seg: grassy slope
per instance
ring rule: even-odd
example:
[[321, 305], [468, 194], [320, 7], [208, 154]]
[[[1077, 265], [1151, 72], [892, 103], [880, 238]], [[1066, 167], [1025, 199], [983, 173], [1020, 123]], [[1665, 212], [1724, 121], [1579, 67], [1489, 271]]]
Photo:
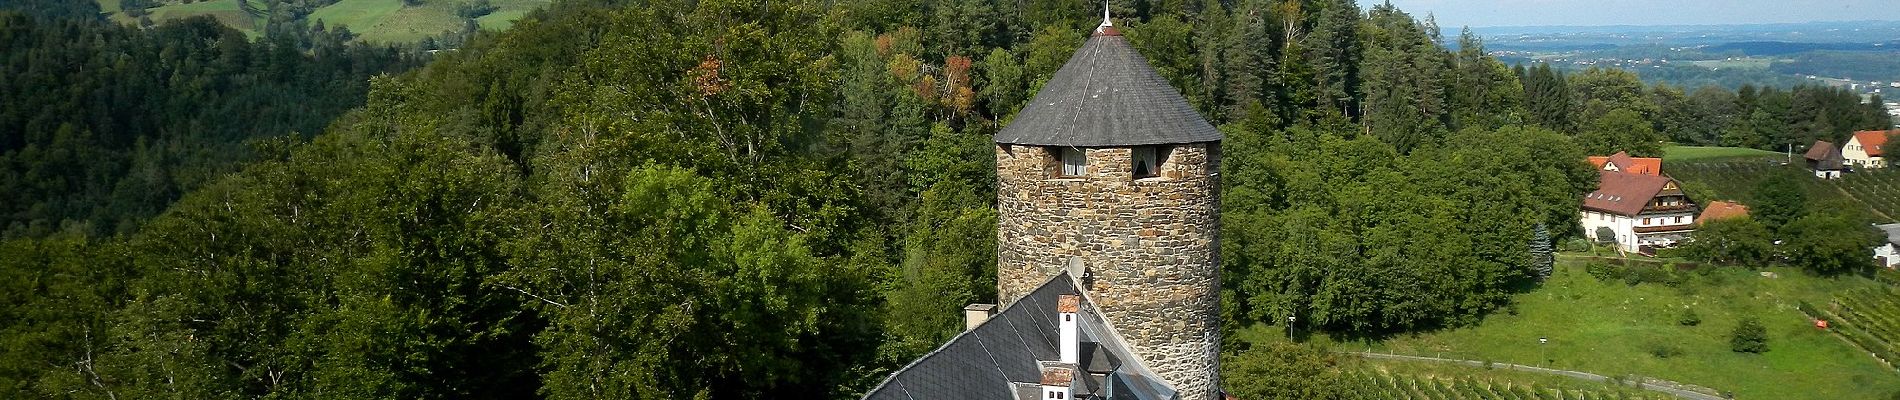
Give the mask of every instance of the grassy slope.
[[1756, 149], [1729, 147], [1697, 146], [1673, 146], [1664, 147], [1664, 154], [1665, 166], [1671, 163], [1750, 157], [1776, 157], [1785, 158], [1784, 153], [1780, 153]]
[[[1776, 269], [1779, 278], [1763, 278], [1743, 270], [1727, 268], [1696, 278], [1679, 289], [1656, 284], [1628, 286], [1620, 282], [1601, 282], [1585, 273], [1582, 266], [1566, 261], [1543, 288], [1516, 296], [1518, 314], [1496, 313], [1478, 326], [1425, 333], [1373, 342], [1340, 343], [1342, 349], [1356, 350], [1373, 349], [1403, 353], [1533, 364], [1547, 351], [1554, 367], [1608, 375], [1635, 374], [1732, 391], [1744, 399], [1828, 398], [1833, 399], [1880, 399], [1900, 390], [1900, 375], [1827, 333], [1816, 331], [1794, 308], [1795, 301], [1825, 302], [1833, 291], [1877, 284], [1862, 278], [1812, 278], [1791, 270]], [[1759, 355], [1730, 352], [1727, 341], [1729, 333], [1743, 316], [1758, 316], [1769, 328], [1771, 351]], [[1277, 340], [1281, 328], [1261, 326], [1240, 332], [1240, 340]], [[1694, 308], [1704, 322], [1690, 328], [1676, 323], [1684, 307]], [[1673, 347], [1682, 353], [1666, 359], [1651, 354], [1655, 347]], [[1538, 337], [1551, 338], [1547, 349], [1538, 349]]]
[[[238, 5], [239, 0], [203, 0], [188, 4], [174, 4], [148, 9], [150, 19], [156, 22], [200, 15], [210, 15], [226, 25], [231, 26], [254, 37], [262, 27], [265, 21], [260, 17], [241, 11]], [[115, 0], [100, 0], [102, 11], [110, 14], [113, 21], [127, 24], [136, 23], [138, 19], [127, 16], [121, 12], [119, 1]]]
[[[465, 0], [425, 0], [418, 6], [404, 7], [401, 0], [342, 0], [337, 3], [318, 9], [307, 18], [312, 22], [322, 20], [328, 26], [347, 26], [363, 40], [386, 42], [412, 42], [425, 37], [461, 29], [462, 19], [454, 13], [456, 9]], [[190, 4], [176, 4], [150, 9], [154, 21], [198, 15], [211, 15], [238, 29], [255, 36], [265, 21], [245, 14], [238, 10], [236, 0], [208, 0]], [[495, 12], [477, 19], [477, 23], [485, 29], [507, 29], [515, 21], [532, 10], [549, 4], [553, 0], [489, 0], [497, 8]], [[103, 9], [111, 12], [119, 9], [119, 0], [99, 0]], [[131, 24], [137, 21], [122, 14], [114, 14], [114, 21]]]

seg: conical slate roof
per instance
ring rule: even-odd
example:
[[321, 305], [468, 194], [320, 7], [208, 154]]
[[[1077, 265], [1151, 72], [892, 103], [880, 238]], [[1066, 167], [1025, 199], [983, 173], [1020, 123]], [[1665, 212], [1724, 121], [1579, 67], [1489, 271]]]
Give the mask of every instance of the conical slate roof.
[[1220, 141], [1224, 136], [1193, 109], [1176, 89], [1154, 71], [1147, 61], [1112, 26], [1095, 35], [1062, 66], [1012, 122], [993, 137], [997, 143], [1081, 147], [1109, 147]]

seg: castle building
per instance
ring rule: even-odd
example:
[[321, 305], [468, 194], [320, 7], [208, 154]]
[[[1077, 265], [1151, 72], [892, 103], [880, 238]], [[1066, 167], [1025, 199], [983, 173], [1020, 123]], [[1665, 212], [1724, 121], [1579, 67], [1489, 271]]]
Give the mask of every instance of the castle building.
[[1195, 111], [1174, 87], [1164, 80], [1106, 19], [1012, 121], [994, 136], [998, 186], [998, 306], [974, 305], [966, 309], [967, 330], [936, 350], [896, 372], [864, 398], [869, 399], [1162, 399], [1207, 400], [1222, 398], [1219, 376], [1219, 171], [1221, 133]]

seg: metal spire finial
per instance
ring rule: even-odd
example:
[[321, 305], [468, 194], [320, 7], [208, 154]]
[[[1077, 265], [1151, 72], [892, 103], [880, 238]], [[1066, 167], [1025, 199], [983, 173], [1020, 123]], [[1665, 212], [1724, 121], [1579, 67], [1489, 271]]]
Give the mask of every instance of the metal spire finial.
[[1114, 26], [1113, 25], [1110, 19], [1109, 0], [1104, 0], [1103, 19], [1102, 23], [1098, 27], [1097, 31], [1099, 32], [1106, 28]]

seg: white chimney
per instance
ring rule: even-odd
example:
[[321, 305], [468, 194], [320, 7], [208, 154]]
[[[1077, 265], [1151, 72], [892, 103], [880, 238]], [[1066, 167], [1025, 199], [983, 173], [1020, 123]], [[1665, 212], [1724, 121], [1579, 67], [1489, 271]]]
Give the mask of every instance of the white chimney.
[[1042, 369], [1041, 385], [1042, 399], [1049, 399], [1062, 400], [1072, 398], [1071, 384], [1074, 372], [1072, 365], [1059, 365], [1053, 366], [1045, 365]]
[[1079, 364], [1079, 345], [1078, 328], [1079, 296], [1070, 294], [1059, 295], [1057, 308], [1059, 321], [1060, 362], [1066, 364]]
[[964, 309], [966, 320], [966, 330], [973, 330], [985, 322], [993, 315], [996, 306], [992, 304], [975, 303], [967, 306]]

